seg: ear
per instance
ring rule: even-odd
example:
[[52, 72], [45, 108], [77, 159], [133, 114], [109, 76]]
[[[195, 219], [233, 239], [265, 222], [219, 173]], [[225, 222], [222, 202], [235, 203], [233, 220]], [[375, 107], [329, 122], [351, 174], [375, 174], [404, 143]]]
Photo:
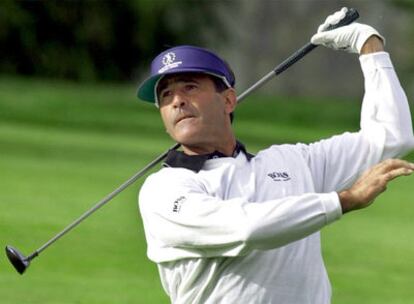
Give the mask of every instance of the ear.
[[227, 114], [233, 113], [237, 105], [237, 98], [235, 90], [233, 88], [229, 88], [222, 92], [222, 94], [224, 98], [225, 106], [225, 110]]

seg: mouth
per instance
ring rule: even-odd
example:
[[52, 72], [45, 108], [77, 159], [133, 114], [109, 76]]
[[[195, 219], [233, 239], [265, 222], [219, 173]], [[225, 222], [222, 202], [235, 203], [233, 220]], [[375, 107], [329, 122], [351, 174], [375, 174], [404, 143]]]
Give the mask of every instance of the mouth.
[[179, 117], [175, 120], [175, 124], [181, 123], [180, 122], [185, 120], [188, 119], [194, 118], [194, 116], [190, 115], [186, 115]]

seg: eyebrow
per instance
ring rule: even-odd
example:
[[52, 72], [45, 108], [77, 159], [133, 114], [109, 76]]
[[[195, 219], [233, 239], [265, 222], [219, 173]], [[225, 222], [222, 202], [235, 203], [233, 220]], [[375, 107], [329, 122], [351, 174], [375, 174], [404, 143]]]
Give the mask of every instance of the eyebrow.
[[161, 80], [157, 88], [157, 94], [159, 94], [171, 84], [174, 83], [181, 82], [188, 83], [193, 82], [199, 84], [199, 81], [194, 76], [180, 75], [181, 76], [176, 76]]

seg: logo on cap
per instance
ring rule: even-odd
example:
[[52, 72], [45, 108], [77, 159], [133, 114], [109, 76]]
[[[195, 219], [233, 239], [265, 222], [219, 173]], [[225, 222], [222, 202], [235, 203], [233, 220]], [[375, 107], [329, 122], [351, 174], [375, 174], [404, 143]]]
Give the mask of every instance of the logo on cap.
[[162, 60], [162, 62], [164, 65], [168, 65], [173, 63], [176, 57], [175, 53], [171, 52], [167, 52], [169, 53], [165, 54]]
[[183, 61], [179, 61], [175, 62], [176, 58], [176, 56], [174, 52], [169, 52], [165, 54], [162, 59], [162, 64], [165, 66], [158, 70], [158, 73], [162, 73], [170, 69], [175, 68], [181, 65]]

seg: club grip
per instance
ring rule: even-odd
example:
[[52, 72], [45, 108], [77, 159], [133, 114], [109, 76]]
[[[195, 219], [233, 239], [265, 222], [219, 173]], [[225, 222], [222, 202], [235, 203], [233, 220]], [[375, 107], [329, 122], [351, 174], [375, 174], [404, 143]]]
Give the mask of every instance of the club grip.
[[328, 27], [327, 27], [326, 31], [332, 30], [340, 27], [348, 25], [355, 21], [355, 20], [359, 18], [359, 14], [357, 10], [353, 8], [349, 8], [344, 18], [337, 23], [338, 24], [331, 25]]

